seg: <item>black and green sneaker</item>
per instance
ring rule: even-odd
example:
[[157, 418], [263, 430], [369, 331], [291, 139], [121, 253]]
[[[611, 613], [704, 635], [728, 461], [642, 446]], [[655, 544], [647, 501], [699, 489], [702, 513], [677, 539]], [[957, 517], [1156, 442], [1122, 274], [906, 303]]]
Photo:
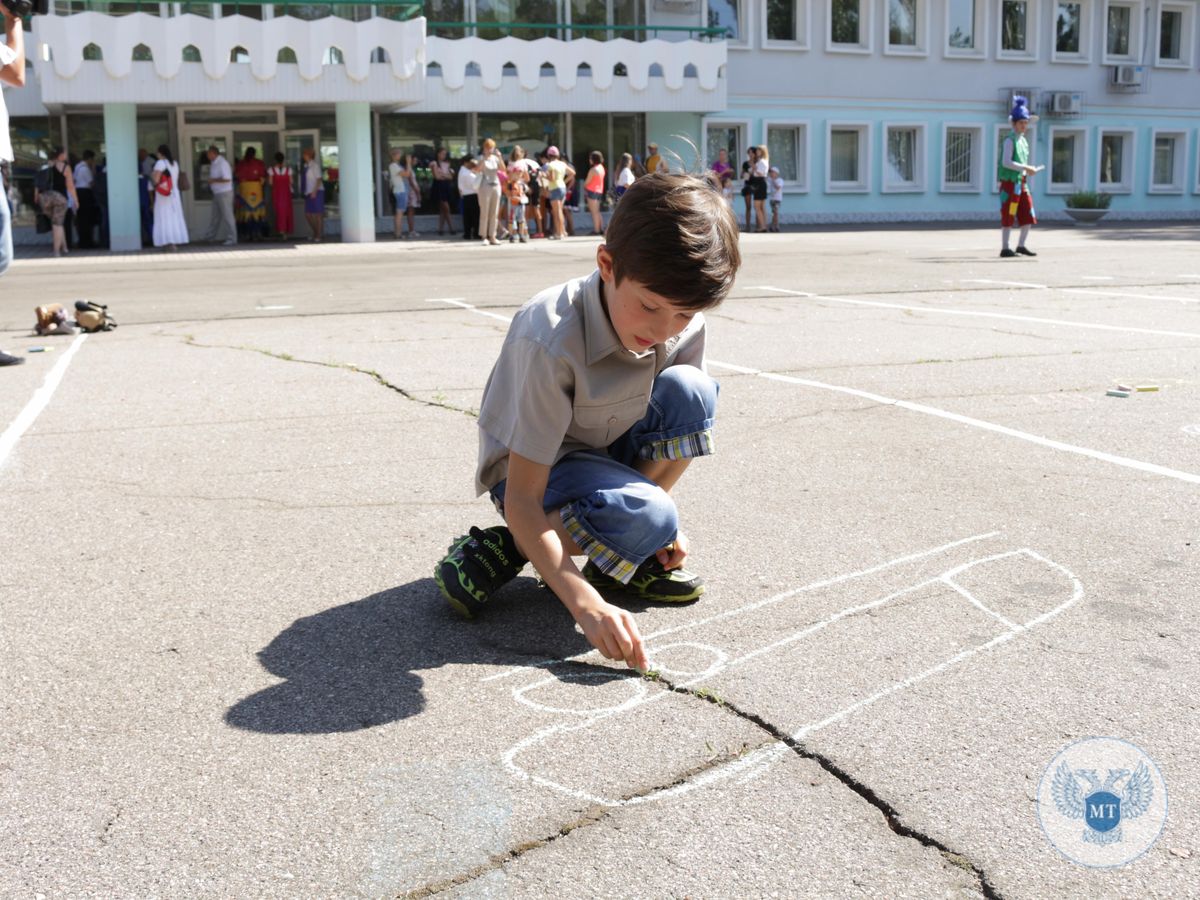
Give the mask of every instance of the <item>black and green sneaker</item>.
[[619, 592], [644, 601], [660, 603], [684, 603], [696, 600], [705, 592], [704, 580], [699, 576], [691, 574], [681, 568], [666, 570], [654, 555], [640, 565], [627, 585], [604, 573], [590, 559], [581, 572], [583, 577], [603, 595]]
[[500, 525], [482, 529], [471, 527], [468, 534], [455, 540], [450, 546], [448, 555], [440, 561], [435, 570], [435, 581], [448, 602], [461, 614], [470, 619], [481, 610], [494, 592], [517, 576], [527, 561], [518, 551], [512, 534], [506, 526]]

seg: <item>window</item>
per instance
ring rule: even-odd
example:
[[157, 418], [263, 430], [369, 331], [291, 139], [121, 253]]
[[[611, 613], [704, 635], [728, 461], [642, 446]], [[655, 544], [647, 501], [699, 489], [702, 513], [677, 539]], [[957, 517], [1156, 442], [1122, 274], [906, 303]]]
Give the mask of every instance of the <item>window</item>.
[[925, 178], [924, 125], [887, 125], [884, 130], [885, 136], [883, 182], [882, 191], [887, 192], [922, 192], [925, 188]]
[[978, 126], [968, 126], [946, 125], [944, 129], [944, 158], [941, 191], [948, 192], [977, 193], [981, 190], [982, 178], [981, 150], [983, 142], [982, 129]]
[[708, 0], [708, 27], [719, 28], [725, 28], [728, 35], [728, 42], [745, 45], [747, 36], [745, 29], [745, 19], [742, 7], [742, 0]]
[[1086, 154], [1086, 131], [1082, 129], [1066, 129], [1051, 127], [1050, 132], [1051, 156], [1047, 193], [1071, 193], [1085, 189]]
[[1194, 44], [1194, 20], [1195, 4], [1181, 4], [1163, 3], [1159, 11], [1156, 66], [1190, 68], [1192, 64], [1192, 48]]
[[885, 53], [896, 54], [923, 55], [927, 52], [927, 39], [926, 4], [925, 0], [885, 0], [888, 16], [885, 49]]
[[1035, 59], [1037, 54], [1037, 38], [1036, 31], [1037, 13], [1036, 0], [1002, 0], [999, 45], [999, 58], [1016, 59]]
[[727, 151], [729, 163], [733, 167], [735, 179], [741, 179], [741, 164], [745, 160], [748, 146], [749, 123], [744, 121], [706, 121], [705, 126], [705, 167], [710, 167], [718, 158], [721, 148]]
[[1100, 191], [1111, 193], [1130, 193], [1132, 189], [1133, 158], [1133, 145], [1134, 133], [1130, 131], [1110, 130], [1101, 129], [1099, 133], [1099, 144], [1097, 184]]
[[764, 127], [770, 162], [779, 169], [781, 177], [792, 190], [805, 191], [809, 190], [808, 155], [808, 122], [765, 122]]
[[869, 147], [870, 125], [865, 123], [829, 123], [827, 127], [826, 192], [867, 192], [869, 188], [869, 174], [870, 170]]
[[763, 48], [781, 47], [792, 49], [808, 49], [808, 0], [766, 0], [766, 12], [763, 25]]
[[957, 57], [970, 57], [983, 58], [986, 41], [983, 30], [986, 17], [983, 0], [946, 0], [946, 38], [945, 55]]
[[1188, 157], [1186, 133], [1153, 130], [1153, 154], [1150, 193], [1183, 193], [1184, 187], [1186, 161]]
[[829, 0], [827, 50], [834, 52], [870, 52], [872, 48], [871, 35], [871, 13], [873, 6], [870, 0]]
[[1106, 8], [1105, 55], [1104, 63], [1136, 62], [1140, 56], [1141, 4], [1124, 0], [1109, 0]]
[[1055, 62], [1087, 62], [1090, 56], [1091, 8], [1091, 0], [1057, 0], [1054, 23], [1055, 28], [1054, 41], [1051, 58]]

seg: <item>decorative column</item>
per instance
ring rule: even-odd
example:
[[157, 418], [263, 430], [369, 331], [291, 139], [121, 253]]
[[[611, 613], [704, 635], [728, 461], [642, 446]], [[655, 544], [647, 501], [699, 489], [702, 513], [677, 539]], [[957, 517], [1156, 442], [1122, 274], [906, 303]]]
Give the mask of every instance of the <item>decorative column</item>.
[[339, 201], [342, 242], [375, 242], [375, 225], [372, 166], [370, 103], [361, 101], [344, 101], [336, 103], [336, 120], [339, 167]]
[[137, 106], [133, 103], [104, 103], [103, 110], [106, 155], [107, 199], [109, 224], [110, 246], [113, 251], [141, 250], [142, 246], [138, 177], [137, 140]]

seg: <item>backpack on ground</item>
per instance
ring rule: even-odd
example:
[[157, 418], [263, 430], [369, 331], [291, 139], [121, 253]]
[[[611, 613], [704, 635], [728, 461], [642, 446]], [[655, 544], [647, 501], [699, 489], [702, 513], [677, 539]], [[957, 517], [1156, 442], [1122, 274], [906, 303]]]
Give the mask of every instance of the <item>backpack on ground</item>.
[[119, 324], [107, 314], [107, 306], [93, 301], [79, 300], [75, 302], [76, 313], [75, 317], [77, 325], [84, 331], [90, 333], [113, 330]]

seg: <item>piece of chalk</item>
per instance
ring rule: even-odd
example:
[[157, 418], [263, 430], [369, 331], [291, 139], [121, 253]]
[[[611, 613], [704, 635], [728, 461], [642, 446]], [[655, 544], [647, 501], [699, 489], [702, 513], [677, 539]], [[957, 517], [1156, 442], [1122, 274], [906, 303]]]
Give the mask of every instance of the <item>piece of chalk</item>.
[[1116, 390], [1129, 392], [1133, 391], [1133, 387], [1123, 384], [1116, 385]]
[[1111, 389], [1106, 392], [1107, 396], [1126, 398], [1130, 396], [1130, 391]]
[[52, 352], [54, 348], [46, 346], [41, 346], [39, 347], [34, 347], [28, 348], [27, 352], [32, 353], [48, 352]]
[[1135, 389], [1139, 392], [1154, 392], [1159, 391], [1159, 386], [1155, 385], [1140, 385]]

